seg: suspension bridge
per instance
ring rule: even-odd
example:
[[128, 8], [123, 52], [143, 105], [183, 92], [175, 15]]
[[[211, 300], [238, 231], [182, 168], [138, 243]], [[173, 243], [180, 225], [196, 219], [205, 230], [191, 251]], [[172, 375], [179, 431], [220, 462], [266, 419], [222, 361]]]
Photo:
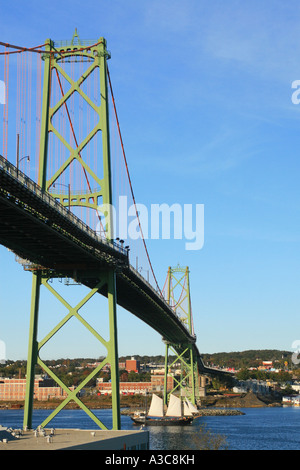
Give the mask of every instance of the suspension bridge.
[[[120, 429], [120, 409], [118, 365], [117, 304], [140, 319], [160, 334], [166, 345], [165, 386], [167, 382], [169, 350], [173, 352], [182, 367], [182, 378], [176, 381], [174, 390], [184, 388], [194, 404], [199, 392], [199, 374], [216, 372], [204, 366], [196, 342], [192, 314], [188, 267], [170, 267], [163, 288], [158, 284], [144, 237], [126, 157], [108, 65], [110, 55], [104, 37], [94, 41], [80, 40], [77, 30], [69, 41], [48, 41], [35, 47], [27, 48], [0, 42], [0, 56], [5, 86], [3, 109], [3, 128], [0, 161], [0, 243], [15, 253], [18, 261], [32, 276], [32, 284], [24, 427], [32, 428], [35, 366], [39, 365], [65, 392], [67, 396], [40, 426], [45, 426], [73, 399], [101, 429], [107, 428], [79, 398], [80, 391], [109, 363], [111, 368], [113, 429]], [[40, 356], [41, 349], [72, 318], [76, 318], [106, 349], [107, 355], [83, 382], [72, 391], [45, 363]], [[68, 312], [44, 338], [39, 338], [38, 327], [40, 300], [44, 288], [66, 308]], [[119, 239], [111, 208], [119, 212], [119, 195], [126, 195], [132, 202], [140, 235], [136, 240]], [[100, 331], [96, 331], [82, 316], [80, 310], [97, 293], [107, 299], [107, 311], [109, 326], [109, 338], [105, 340]], [[88, 294], [74, 307], [54, 288], [51, 281], [57, 278], [69, 278], [89, 289]], [[166, 385], [163, 398], [168, 401]]]

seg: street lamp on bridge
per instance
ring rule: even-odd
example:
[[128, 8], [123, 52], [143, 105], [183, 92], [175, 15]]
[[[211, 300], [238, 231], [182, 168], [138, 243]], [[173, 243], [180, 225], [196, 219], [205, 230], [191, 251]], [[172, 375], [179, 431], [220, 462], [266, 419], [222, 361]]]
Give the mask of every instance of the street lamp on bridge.
[[19, 134], [17, 134], [17, 163], [16, 161], [17, 173], [19, 170], [19, 165], [22, 160], [26, 158], [28, 163], [30, 160], [30, 156], [25, 156], [20, 159], [19, 156]]
[[70, 182], [68, 185], [60, 183], [55, 183], [57, 182], [53, 183], [53, 187], [54, 189], [56, 185], [64, 186], [64, 187], [68, 188], [68, 200], [69, 210], [70, 212], [71, 204], [71, 197]]

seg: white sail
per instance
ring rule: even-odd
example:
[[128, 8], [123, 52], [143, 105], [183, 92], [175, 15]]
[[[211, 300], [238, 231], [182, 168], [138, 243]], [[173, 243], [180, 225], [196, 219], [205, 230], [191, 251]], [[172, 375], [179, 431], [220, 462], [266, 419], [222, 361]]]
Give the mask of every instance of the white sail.
[[190, 409], [187, 401], [185, 401], [184, 404], [184, 416], [193, 416], [192, 411]]
[[163, 399], [154, 394], [153, 393], [151, 404], [149, 409], [148, 416], [159, 417], [163, 417]]
[[186, 402], [188, 407], [192, 414], [193, 413], [198, 413], [198, 411], [196, 407], [186, 398]]
[[171, 394], [170, 397], [168, 408], [166, 414], [166, 416], [172, 416], [181, 417], [182, 415], [182, 408], [181, 399]]

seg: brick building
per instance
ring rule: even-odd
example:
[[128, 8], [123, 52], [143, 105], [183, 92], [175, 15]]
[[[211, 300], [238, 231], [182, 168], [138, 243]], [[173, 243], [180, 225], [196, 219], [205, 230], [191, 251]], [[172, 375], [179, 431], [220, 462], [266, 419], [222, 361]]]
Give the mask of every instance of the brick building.
[[[25, 400], [26, 388], [26, 379], [6, 378], [0, 378], [0, 401], [21, 401]], [[64, 399], [67, 395], [61, 387], [57, 386], [53, 380], [48, 378], [40, 377], [36, 377], [34, 384], [34, 399], [41, 401], [46, 400], [53, 398]], [[74, 387], [70, 387], [70, 389], [74, 389]]]
[[133, 356], [130, 360], [126, 360], [125, 367], [125, 369], [129, 372], [133, 371], [137, 373], [141, 372], [140, 371], [140, 361], [136, 360]]
[[[120, 382], [120, 394], [140, 394], [144, 395], [147, 392], [152, 392], [163, 391], [164, 380], [164, 376], [156, 375], [151, 375], [151, 382]], [[100, 394], [111, 394], [111, 382], [103, 382], [97, 380], [97, 384], [98, 390]], [[170, 376], [167, 381], [167, 390], [169, 391], [173, 389], [174, 383], [173, 378]]]
[[130, 372], [132, 371], [138, 373], [139, 373], [141, 368], [140, 365], [140, 361], [135, 359], [134, 357], [131, 357], [131, 359], [126, 359], [125, 361], [119, 362], [119, 370], [127, 370], [125, 371]]
[[[164, 385], [164, 375], [158, 374], [153, 374], [155, 375], [151, 375], [151, 382], [152, 390], [153, 392], [158, 391], [163, 391]], [[168, 374], [167, 379], [167, 390], [169, 391], [173, 389], [174, 385], [174, 380], [172, 376]]]
[[[151, 391], [151, 382], [121, 382], [119, 383], [120, 389], [120, 394], [146, 394], [146, 390], [147, 392]], [[97, 384], [98, 390], [100, 394], [111, 394], [111, 382], [98, 382]]]

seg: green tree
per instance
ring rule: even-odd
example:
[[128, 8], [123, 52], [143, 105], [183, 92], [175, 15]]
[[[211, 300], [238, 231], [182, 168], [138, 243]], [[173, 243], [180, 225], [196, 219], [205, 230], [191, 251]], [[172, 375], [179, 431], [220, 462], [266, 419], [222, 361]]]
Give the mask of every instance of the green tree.
[[241, 369], [236, 375], [236, 379], [239, 380], [248, 380], [250, 377], [250, 372], [245, 368]]
[[282, 371], [280, 371], [280, 372], [276, 374], [277, 378], [278, 379], [274, 379], [279, 383], [283, 383], [290, 382], [291, 380], [291, 376], [288, 372]]

